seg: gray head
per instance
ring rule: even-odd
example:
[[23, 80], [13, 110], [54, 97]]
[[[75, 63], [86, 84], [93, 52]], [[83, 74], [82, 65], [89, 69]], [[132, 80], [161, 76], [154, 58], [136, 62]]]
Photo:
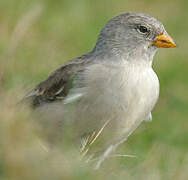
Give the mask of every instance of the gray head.
[[150, 60], [152, 58], [159, 46], [160, 47], [176, 47], [175, 42], [170, 37], [165, 30], [164, 26], [159, 21], [152, 17], [148, 15], [141, 13], [136, 13], [131, 12], [127, 13], [121, 14], [114, 18], [107, 22], [107, 23], [101, 32], [97, 41], [94, 51], [99, 53], [99, 52], [103, 51], [103, 52], [107, 51], [112, 54], [124, 56], [130, 55], [134, 56], [134, 55], [138, 57], [143, 55], [148, 56]]

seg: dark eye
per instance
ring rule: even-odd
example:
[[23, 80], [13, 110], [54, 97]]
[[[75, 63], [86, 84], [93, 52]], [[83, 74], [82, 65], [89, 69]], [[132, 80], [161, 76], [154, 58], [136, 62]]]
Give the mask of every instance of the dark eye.
[[139, 27], [138, 25], [138, 30], [142, 33], [147, 33], [149, 31], [147, 27], [140, 25]]

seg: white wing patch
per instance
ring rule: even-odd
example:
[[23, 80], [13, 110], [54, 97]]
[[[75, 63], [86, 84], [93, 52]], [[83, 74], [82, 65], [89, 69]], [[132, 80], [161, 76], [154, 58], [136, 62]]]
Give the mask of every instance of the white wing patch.
[[81, 98], [83, 95], [83, 93], [71, 93], [71, 94], [67, 96], [64, 100], [64, 104], [66, 104], [74, 102]]

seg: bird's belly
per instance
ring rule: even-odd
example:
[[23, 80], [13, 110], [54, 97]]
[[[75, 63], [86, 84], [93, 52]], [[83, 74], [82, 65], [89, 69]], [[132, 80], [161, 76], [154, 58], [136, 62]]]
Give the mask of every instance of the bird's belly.
[[[124, 106], [124, 111], [120, 111], [122, 118], [119, 119], [120, 121], [118, 125], [118, 132], [122, 133], [123, 134], [128, 134], [138, 126], [149, 114], [152, 110], [157, 101], [159, 94], [159, 84], [158, 79], [154, 71], [150, 68], [149, 68], [144, 71], [140, 72], [139, 69], [136, 73], [134, 70], [134, 75], [132, 74], [128, 80], [127, 85], [124, 89], [124, 97], [121, 102], [120, 106]], [[122, 129], [122, 132], [119, 130]], [[122, 104], [125, 103], [124, 105]]]
[[102, 126], [105, 122], [110, 120], [111, 126], [113, 129], [114, 133], [121, 134], [127, 134], [133, 129], [135, 125], [139, 123], [146, 118], [153, 108], [158, 98], [159, 90], [159, 84], [158, 79], [154, 71], [149, 66], [144, 69], [139, 67], [135, 67], [129, 71], [120, 71], [114, 70], [114, 72], [111, 70], [110, 74], [104, 70], [100, 72], [103, 78], [96, 81], [91, 82], [87, 95], [80, 103], [81, 111], [79, 108], [79, 113], [82, 112], [84, 119], [89, 123], [84, 127], [95, 127]]

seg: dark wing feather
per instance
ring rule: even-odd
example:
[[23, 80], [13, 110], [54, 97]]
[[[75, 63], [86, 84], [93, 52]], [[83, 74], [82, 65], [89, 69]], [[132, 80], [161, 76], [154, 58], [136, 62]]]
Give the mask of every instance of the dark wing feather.
[[83, 70], [86, 64], [88, 64], [89, 54], [87, 54], [75, 59], [64, 65], [51, 74], [46, 80], [37, 85], [35, 89], [31, 91], [28, 95], [25, 96], [23, 100], [28, 102], [32, 104], [33, 107], [36, 107], [42, 104], [64, 99], [67, 95], [72, 86], [72, 83], [74, 78], [77, 73]]

